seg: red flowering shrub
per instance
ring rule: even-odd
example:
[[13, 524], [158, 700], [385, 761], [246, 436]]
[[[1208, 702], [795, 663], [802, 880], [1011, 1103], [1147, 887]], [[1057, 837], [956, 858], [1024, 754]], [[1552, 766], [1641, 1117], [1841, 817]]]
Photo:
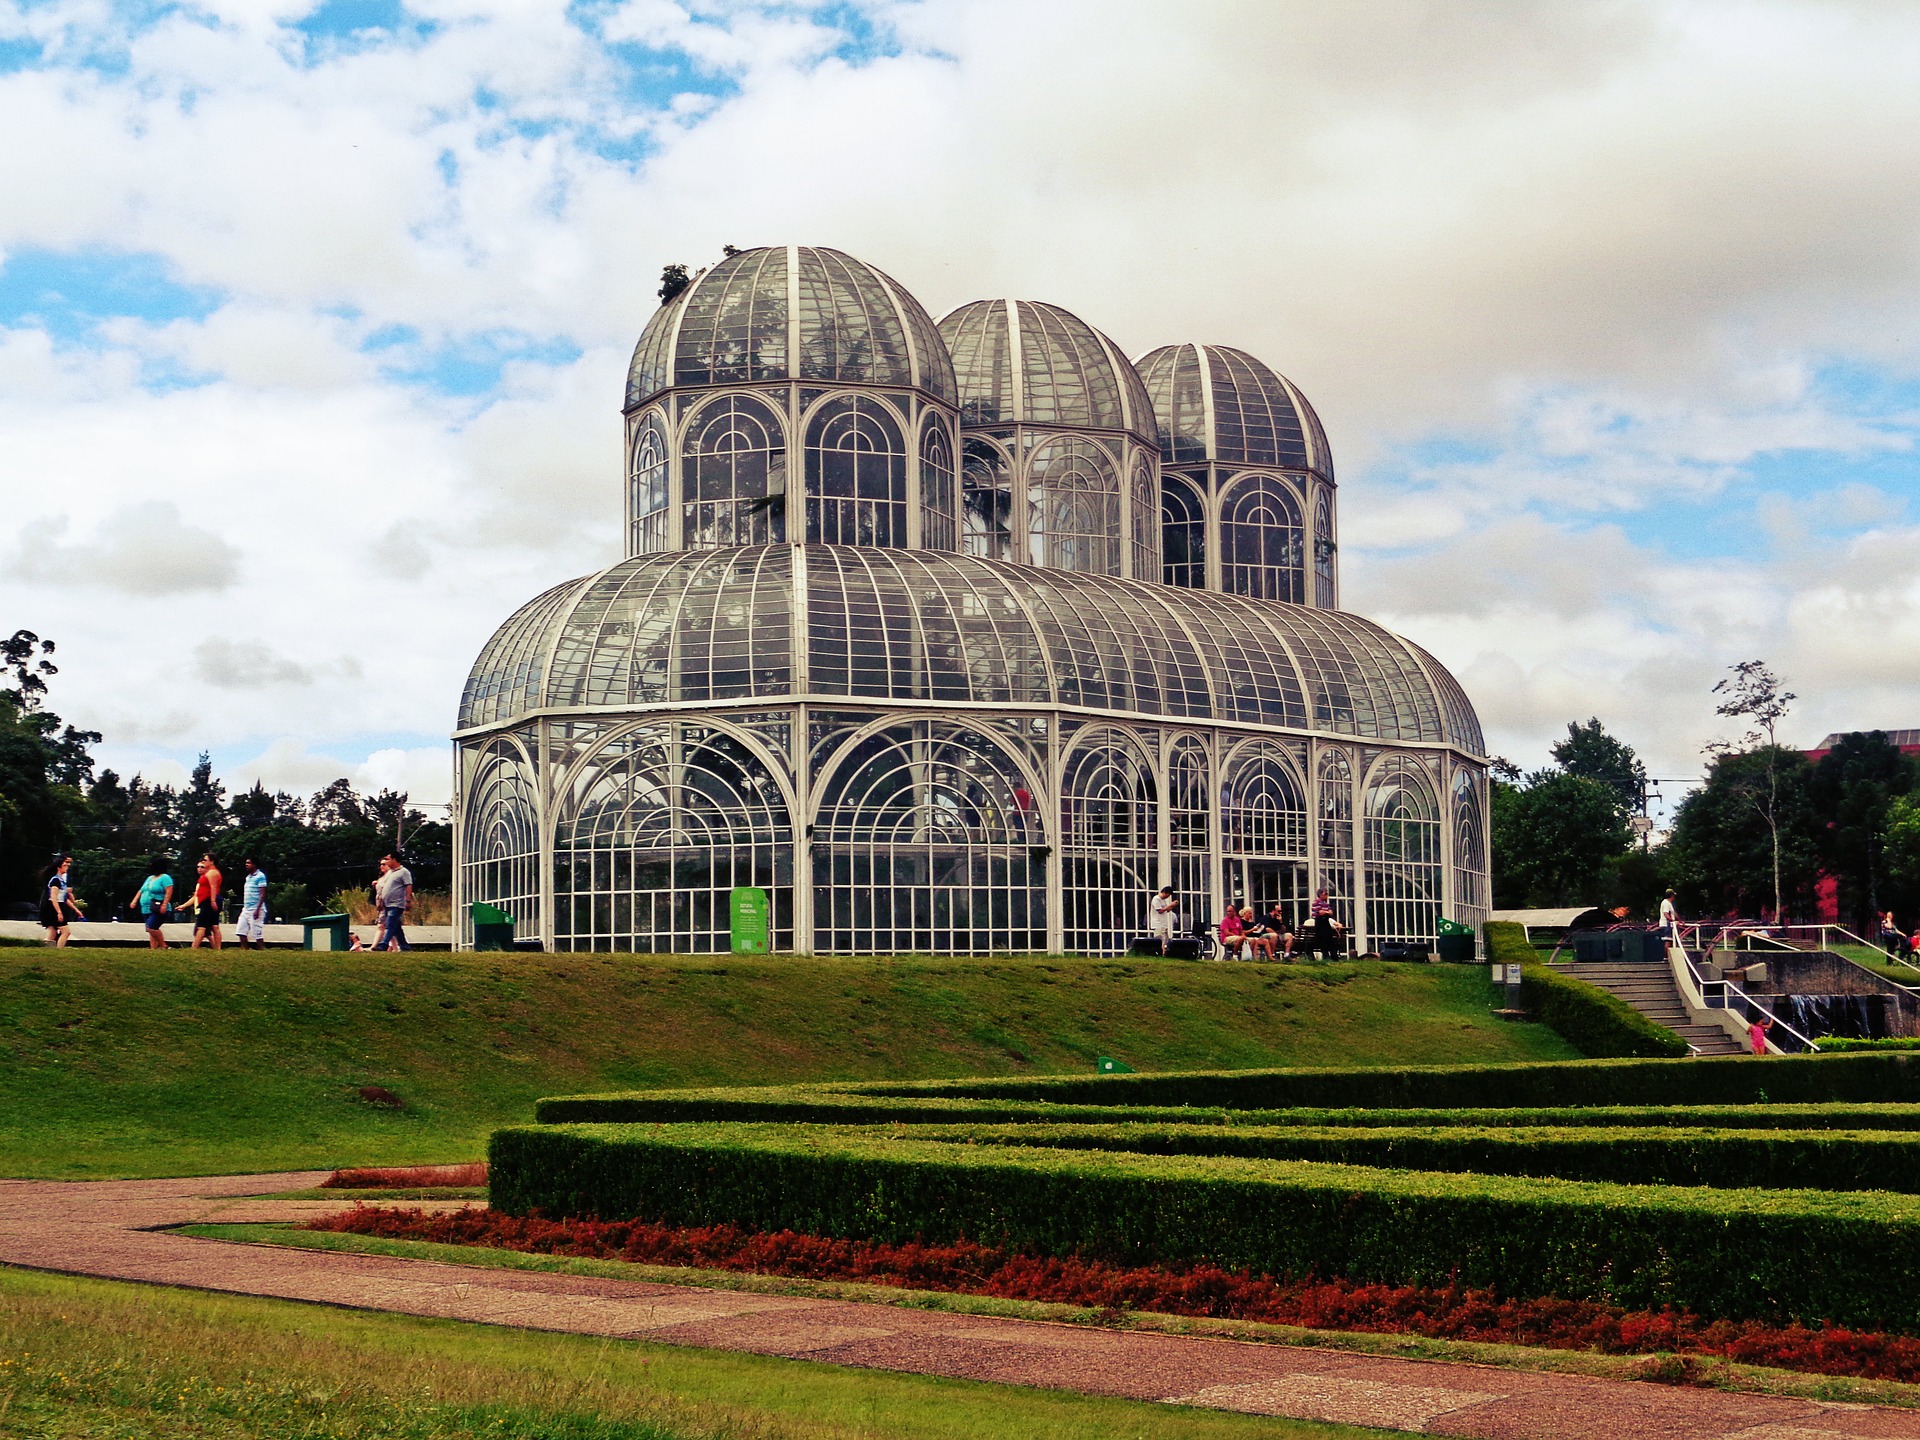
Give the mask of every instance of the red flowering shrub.
[[1076, 1257], [1034, 1257], [963, 1241], [944, 1245], [898, 1244], [830, 1238], [787, 1231], [757, 1232], [730, 1225], [677, 1227], [638, 1221], [547, 1220], [471, 1208], [440, 1214], [397, 1208], [359, 1207], [310, 1222], [309, 1229], [536, 1253], [877, 1284], [1124, 1310], [1247, 1320], [1320, 1329], [1397, 1334], [1620, 1354], [1681, 1353], [1831, 1375], [1920, 1382], [1920, 1338], [1839, 1328], [1710, 1320], [1681, 1310], [1629, 1311], [1596, 1302], [1505, 1298], [1485, 1290], [1375, 1284], [1316, 1278], [1290, 1283], [1207, 1265], [1124, 1267]]
[[321, 1184], [321, 1188], [371, 1189], [380, 1188], [405, 1189], [442, 1187], [476, 1187], [487, 1185], [488, 1167], [483, 1161], [463, 1164], [428, 1166], [350, 1168], [337, 1171]]

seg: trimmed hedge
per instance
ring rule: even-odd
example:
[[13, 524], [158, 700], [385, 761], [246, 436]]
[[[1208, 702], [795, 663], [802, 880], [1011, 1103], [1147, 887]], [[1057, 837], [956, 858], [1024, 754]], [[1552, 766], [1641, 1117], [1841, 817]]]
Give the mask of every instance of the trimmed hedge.
[[1689, 1055], [1688, 1043], [1672, 1031], [1653, 1022], [1608, 991], [1553, 970], [1540, 961], [1537, 950], [1526, 940], [1524, 927], [1514, 922], [1489, 922], [1483, 927], [1487, 953], [1493, 963], [1522, 963], [1521, 1004], [1531, 1015], [1560, 1035], [1584, 1055], [1599, 1058], [1627, 1057], [1678, 1058]]
[[1718, 1189], [1805, 1189], [1920, 1193], [1920, 1135], [1879, 1132], [1744, 1131], [1578, 1128], [1421, 1129], [1409, 1128], [1345, 1129], [1260, 1126], [1042, 1125], [978, 1126], [955, 1132], [936, 1126], [913, 1137], [939, 1141], [1174, 1155], [1238, 1156], [1396, 1169], [1520, 1176], [1639, 1185], [1703, 1186]]
[[1709, 1127], [1741, 1129], [1920, 1131], [1920, 1106], [1901, 1104], [1611, 1106], [1490, 1109], [1353, 1108], [1205, 1109], [1183, 1106], [1086, 1105], [869, 1095], [850, 1085], [798, 1086], [645, 1091], [543, 1098], [535, 1104], [538, 1123], [694, 1123], [729, 1121], [848, 1124], [1165, 1123], [1186, 1125], [1324, 1127]]
[[509, 1213], [635, 1218], [680, 1225], [732, 1223], [753, 1228], [895, 1242], [970, 1239], [1043, 1255], [1087, 1254], [1126, 1263], [1207, 1262], [1286, 1278], [1314, 1273], [1395, 1284], [1462, 1284], [1514, 1295], [1601, 1299], [1633, 1307], [1682, 1306], [1713, 1317], [1789, 1319], [1911, 1331], [1920, 1325], [1920, 1199], [1878, 1193], [1754, 1192], [1374, 1170], [1299, 1162], [948, 1144], [835, 1127], [685, 1126], [530, 1127], [497, 1131], [490, 1147], [492, 1205]]
[[1818, 1043], [1823, 1053], [1832, 1054], [1867, 1051], [1911, 1051], [1920, 1050], [1920, 1038], [1891, 1037], [1880, 1039], [1859, 1039], [1831, 1036], [1819, 1038]]

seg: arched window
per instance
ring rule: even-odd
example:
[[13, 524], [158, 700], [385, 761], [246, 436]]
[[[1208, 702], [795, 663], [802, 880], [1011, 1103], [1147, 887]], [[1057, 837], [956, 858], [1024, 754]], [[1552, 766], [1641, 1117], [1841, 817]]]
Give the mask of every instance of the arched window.
[[1270, 740], [1243, 742], [1224, 763], [1225, 777], [1221, 786], [1222, 851], [1227, 869], [1229, 895], [1263, 913], [1277, 901], [1296, 921], [1305, 920], [1298, 910], [1306, 897], [1306, 811], [1304, 791], [1295, 764], [1280, 745]]
[[1111, 460], [1099, 445], [1075, 436], [1043, 440], [1028, 458], [1028, 504], [1029, 556], [1033, 564], [1093, 574], [1118, 575], [1120, 568], [1120, 485]]
[[1167, 771], [1172, 873], [1169, 878], [1180, 904], [1181, 930], [1198, 923], [1214, 923], [1218, 918], [1212, 913], [1211, 884], [1212, 845], [1209, 821], [1210, 791], [1210, 761], [1203, 742], [1190, 735], [1177, 737], [1168, 751]]
[[682, 547], [689, 549], [781, 542], [785, 537], [786, 444], [781, 420], [768, 404], [750, 395], [725, 395], [700, 410], [690, 425], [683, 451]]
[[1318, 770], [1317, 829], [1319, 868], [1318, 884], [1327, 887], [1337, 917], [1350, 935], [1353, 929], [1354, 867], [1354, 803], [1352, 766], [1344, 751], [1328, 750], [1321, 753]]
[[[526, 747], [504, 734], [463, 753], [462, 834], [460, 849], [464, 901], [491, 904], [514, 916], [520, 936], [533, 939], [541, 934], [538, 784]], [[532, 745], [532, 733], [524, 731], [520, 739]]]
[[1027, 952], [1046, 948], [1044, 837], [1037, 803], [1019, 767], [1002, 747], [977, 730], [944, 721], [904, 721], [857, 741], [825, 778], [811, 844], [815, 897], [815, 946], [823, 952], [867, 954]]
[[1484, 774], [1477, 767], [1461, 766], [1455, 769], [1452, 786], [1454, 839], [1453, 867], [1454, 871], [1453, 918], [1469, 923], [1483, 922], [1489, 904], [1485, 820]]
[[1415, 759], [1396, 755], [1379, 763], [1366, 784], [1363, 827], [1369, 941], [1376, 947], [1385, 942], [1429, 942], [1436, 936], [1441, 894], [1440, 814], [1430, 779]]
[[1161, 490], [1162, 578], [1165, 584], [1187, 588], [1204, 589], [1206, 584], [1205, 539], [1206, 531], [1204, 506], [1199, 493], [1186, 479], [1163, 473]]
[[651, 953], [716, 953], [730, 949], [730, 895], [734, 886], [756, 886], [768, 890], [772, 948], [792, 948], [792, 828], [782, 789], [757, 755], [742, 740], [715, 727], [664, 721], [641, 727], [603, 747], [566, 780], [558, 805], [554, 837], [556, 948]]
[[921, 548], [951, 551], [956, 549], [953, 448], [946, 422], [938, 416], [929, 414], [923, 422], [920, 435], [921, 513]]
[[1061, 803], [1063, 935], [1067, 951], [1090, 954], [1122, 954], [1145, 928], [1148, 899], [1157, 888], [1157, 798], [1152, 768], [1136, 738], [1122, 731], [1102, 728], [1078, 735], [1063, 768]]
[[1258, 475], [1238, 480], [1225, 495], [1220, 515], [1224, 590], [1256, 598], [1296, 602], [1304, 602], [1303, 529], [1300, 507], [1289, 486], [1277, 477]]
[[629, 555], [665, 552], [670, 548], [667, 522], [669, 505], [668, 443], [663, 416], [659, 410], [649, 410], [641, 419], [636, 431], [631, 452], [629, 491]]
[[1335, 576], [1335, 557], [1337, 550], [1331, 493], [1323, 487], [1318, 492], [1315, 506], [1314, 545], [1315, 604], [1320, 608], [1332, 609], [1337, 607]]
[[990, 560], [1013, 560], [1014, 501], [1010, 469], [1005, 455], [997, 446], [979, 437], [964, 440], [962, 486], [963, 553]]
[[809, 422], [806, 445], [807, 542], [861, 546], [902, 546], [906, 545], [907, 459], [901, 430], [892, 410], [876, 398], [858, 395], [827, 400]]
[[1161, 577], [1158, 537], [1160, 517], [1150, 473], [1145, 465], [1136, 465], [1131, 484], [1130, 525], [1131, 533], [1131, 577], [1137, 580], [1158, 581]]

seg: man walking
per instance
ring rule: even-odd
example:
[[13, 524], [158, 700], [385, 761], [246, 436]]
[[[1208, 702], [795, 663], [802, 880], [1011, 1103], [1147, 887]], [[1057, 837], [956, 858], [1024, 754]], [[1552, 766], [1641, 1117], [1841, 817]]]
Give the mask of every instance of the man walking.
[[380, 862], [381, 873], [375, 884], [375, 897], [382, 928], [374, 946], [376, 950], [409, 950], [402, 927], [406, 909], [410, 906], [413, 887], [413, 877], [397, 855], [387, 854]]
[[264, 933], [267, 905], [265, 894], [268, 881], [266, 873], [260, 869], [252, 857], [243, 859], [244, 872], [242, 904], [238, 925], [238, 935], [243, 948], [264, 948]]
[[223, 877], [210, 853], [203, 855], [197, 865], [198, 875], [193, 899], [194, 915], [191, 948], [201, 948], [203, 940], [210, 937], [211, 949], [222, 949], [220, 917]]

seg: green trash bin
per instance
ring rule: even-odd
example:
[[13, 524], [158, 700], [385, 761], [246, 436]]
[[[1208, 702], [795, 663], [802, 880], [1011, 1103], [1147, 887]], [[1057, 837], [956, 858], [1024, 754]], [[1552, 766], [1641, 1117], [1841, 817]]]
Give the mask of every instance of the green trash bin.
[[1443, 917], [1438, 921], [1435, 951], [1441, 963], [1473, 963], [1475, 959], [1475, 937], [1472, 927]]
[[473, 929], [475, 951], [510, 951], [515, 949], [514, 931], [515, 921], [510, 914], [490, 904], [475, 902], [470, 907]]
[[302, 918], [304, 949], [318, 951], [344, 951], [350, 949], [350, 917], [345, 914], [324, 914]]

